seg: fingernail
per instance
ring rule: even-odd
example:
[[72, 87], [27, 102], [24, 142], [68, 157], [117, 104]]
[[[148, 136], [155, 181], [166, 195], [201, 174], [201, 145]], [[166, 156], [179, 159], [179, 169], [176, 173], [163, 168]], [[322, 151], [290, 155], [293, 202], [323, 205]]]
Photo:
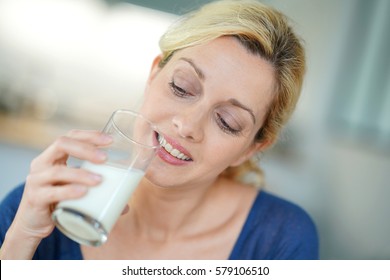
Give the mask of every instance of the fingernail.
[[87, 187], [83, 186], [75, 186], [74, 189], [77, 193], [83, 193], [87, 192]]
[[96, 155], [98, 159], [103, 161], [107, 159], [107, 155], [106, 152], [99, 150], [96, 152]]
[[102, 181], [102, 176], [98, 174], [92, 173], [89, 174], [89, 175], [92, 180], [96, 182], [98, 182]]
[[112, 142], [113, 140], [112, 136], [106, 134], [102, 134], [101, 136], [101, 140], [105, 143], [107, 144]]

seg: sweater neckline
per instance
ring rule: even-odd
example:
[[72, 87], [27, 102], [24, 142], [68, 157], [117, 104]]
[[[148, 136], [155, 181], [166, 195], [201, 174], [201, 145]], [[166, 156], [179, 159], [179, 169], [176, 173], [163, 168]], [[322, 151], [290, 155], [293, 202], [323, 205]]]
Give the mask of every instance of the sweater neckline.
[[[239, 235], [237, 239], [229, 256], [228, 260], [234, 260], [238, 258], [238, 254], [241, 248], [244, 241], [248, 235], [249, 234], [249, 230], [251, 226], [251, 221], [253, 221], [253, 218], [255, 214], [255, 210], [260, 202], [262, 195], [260, 195], [264, 192], [260, 191], [259, 191], [256, 196], [255, 200], [253, 202], [250, 210], [243, 225]], [[77, 251], [78, 257], [81, 261], [82, 260], [84, 259], [81, 251], [81, 247], [80, 244], [76, 243], [77, 245]]]

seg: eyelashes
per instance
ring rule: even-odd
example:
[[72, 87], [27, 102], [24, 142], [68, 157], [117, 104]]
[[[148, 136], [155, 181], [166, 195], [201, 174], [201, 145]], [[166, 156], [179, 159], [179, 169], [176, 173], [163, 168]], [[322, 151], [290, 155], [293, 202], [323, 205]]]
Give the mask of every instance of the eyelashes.
[[188, 96], [192, 96], [194, 95], [189, 93], [184, 89], [175, 84], [174, 80], [172, 80], [169, 84], [170, 87], [172, 91], [176, 96], [180, 97], [184, 97], [190, 95]]
[[[221, 114], [217, 112], [216, 114], [215, 112], [215, 119], [217, 124], [222, 131], [226, 133], [231, 135], [236, 136], [240, 135], [241, 131], [241, 129], [236, 129], [234, 128], [227, 122], [226, 121]], [[179, 86], [172, 80], [173, 81], [169, 82], [169, 86], [173, 94], [179, 98], [194, 97], [195, 95], [189, 92], [183, 88]]]
[[216, 119], [219, 126], [223, 131], [235, 136], [239, 135], [241, 131], [240, 129], [235, 129], [230, 126], [219, 113], [216, 113]]

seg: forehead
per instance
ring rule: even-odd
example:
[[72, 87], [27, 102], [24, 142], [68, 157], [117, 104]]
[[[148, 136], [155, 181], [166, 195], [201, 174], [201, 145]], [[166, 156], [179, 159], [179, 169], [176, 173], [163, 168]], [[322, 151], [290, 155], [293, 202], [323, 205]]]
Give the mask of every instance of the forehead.
[[[274, 68], [269, 62], [257, 55], [250, 53], [239, 41], [232, 37], [221, 37], [204, 44], [187, 48], [177, 52], [172, 58], [172, 66], [179, 65], [183, 65], [190, 68], [195, 66], [194, 73], [201, 72], [198, 76], [202, 81], [205, 92], [210, 91], [217, 97], [229, 99], [230, 98], [236, 98], [242, 103], [250, 105], [253, 110], [261, 120], [272, 99], [275, 87]], [[190, 59], [193, 65], [185, 61]]]

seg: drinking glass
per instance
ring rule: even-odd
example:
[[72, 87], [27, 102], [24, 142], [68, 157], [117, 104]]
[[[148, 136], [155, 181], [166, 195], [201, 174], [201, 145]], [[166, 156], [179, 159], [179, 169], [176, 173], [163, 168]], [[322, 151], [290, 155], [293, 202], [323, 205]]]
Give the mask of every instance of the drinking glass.
[[89, 188], [87, 194], [79, 199], [65, 200], [58, 203], [52, 215], [54, 221], [58, 229], [62, 231], [65, 235], [79, 243], [92, 246], [101, 246], [107, 239], [110, 231], [121, 214], [133, 192], [144, 175], [149, 164], [153, 159], [159, 144], [155, 136], [157, 130], [155, 126], [141, 114], [128, 110], [118, 110], [114, 112], [103, 130], [105, 134], [111, 136], [113, 140], [111, 144], [102, 148], [108, 155], [107, 161], [103, 164], [93, 164], [85, 160], [80, 167], [103, 176], [102, 182], [97, 186]]

